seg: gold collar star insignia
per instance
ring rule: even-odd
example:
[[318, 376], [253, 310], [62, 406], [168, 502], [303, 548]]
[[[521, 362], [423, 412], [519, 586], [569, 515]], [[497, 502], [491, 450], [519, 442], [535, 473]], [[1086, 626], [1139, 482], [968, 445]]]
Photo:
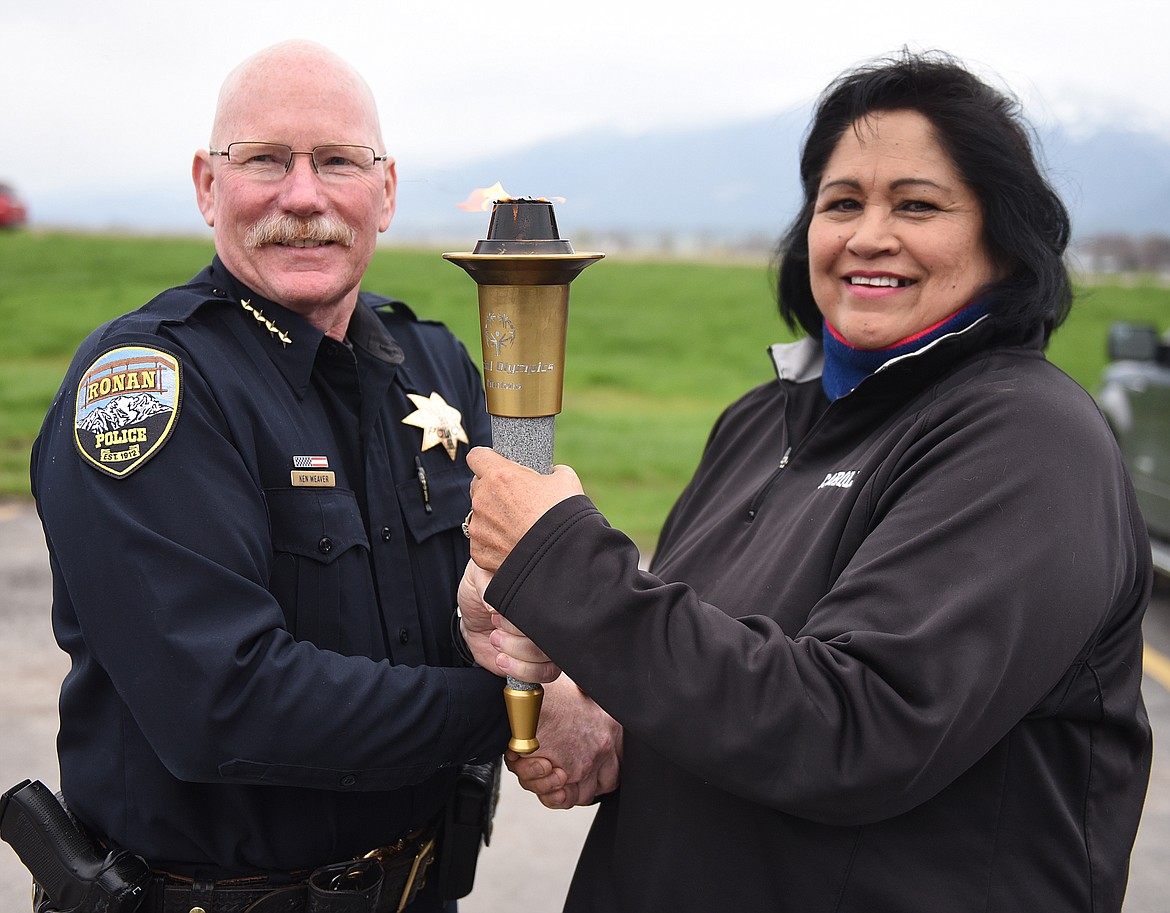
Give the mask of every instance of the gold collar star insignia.
[[416, 412], [402, 419], [403, 423], [421, 428], [423, 432], [421, 448], [423, 451], [442, 443], [452, 461], [456, 459], [458, 442], [469, 443], [469, 439], [461, 423], [461, 412], [448, 404], [438, 392], [432, 392], [429, 397], [411, 393], [406, 394], [416, 407]]
[[274, 339], [278, 339], [285, 348], [292, 342], [290, 337], [284, 332], [279, 329], [272, 321], [264, 316], [262, 311], [253, 307], [250, 299], [240, 299], [240, 304], [244, 310], [252, 315], [256, 321], [264, 325], [268, 330]]

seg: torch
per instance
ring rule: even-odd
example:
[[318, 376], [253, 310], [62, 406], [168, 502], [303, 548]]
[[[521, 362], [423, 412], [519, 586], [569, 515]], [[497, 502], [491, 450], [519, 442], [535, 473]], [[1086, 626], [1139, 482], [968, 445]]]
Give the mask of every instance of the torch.
[[[486, 399], [495, 451], [513, 461], [546, 475], [552, 473], [555, 417], [561, 410], [570, 281], [604, 254], [574, 251], [569, 241], [560, 239], [551, 202], [525, 198], [494, 201], [487, 239], [478, 241], [473, 252], [443, 254], [444, 258], [463, 268], [477, 284]], [[536, 735], [543, 690], [539, 684], [523, 682], [508, 675], [504, 696], [512, 734], [508, 748], [520, 754], [530, 754], [539, 747]]]

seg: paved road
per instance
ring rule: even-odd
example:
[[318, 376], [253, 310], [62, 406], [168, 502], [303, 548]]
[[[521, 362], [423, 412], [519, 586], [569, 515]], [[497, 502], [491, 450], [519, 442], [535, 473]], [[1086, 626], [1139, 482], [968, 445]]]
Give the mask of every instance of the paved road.
[[[0, 738], [0, 790], [26, 777], [39, 779], [56, 789], [58, 785], [54, 748], [57, 688], [68, 664], [53, 642], [49, 626], [50, 581], [43, 539], [35, 513], [27, 504], [0, 504]], [[577, 853], [593, 815], [590, 809], [550, 813], [506, 778], [492, 844], [481, 855], [475, 892], [459, 905], [463, 913], [497, 913], [510, 909], [547, 913], [560, 909]], [[1134, 854], [1126, 913], [1166, 913], [1170, 886], [1170, 753], [1158, 752], [1155, 757], [1150, 793]], [[28, 875], [7, 845], [0, 845], [0, 913], [28, 911]], [[1170, 588], [1160, 589], [1146, 621], [1147, 640], [1163, 657], [1170, 656]], [[1161, 682], [1147, 675], [1145, 695], [1156, 734], [1170, 732], [1170, 674], [1163, 674]]]

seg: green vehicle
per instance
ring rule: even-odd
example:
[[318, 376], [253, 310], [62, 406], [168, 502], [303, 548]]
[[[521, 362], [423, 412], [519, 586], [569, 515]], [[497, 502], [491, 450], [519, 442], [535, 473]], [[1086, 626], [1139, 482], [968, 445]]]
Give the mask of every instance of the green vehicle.
[[1115, 435], [1132, 478], [1138, 500], [1150, 534], [1154, 563], [1161, 574], [1170, 575], [1170, 332], [1161, 337], [1151, 324], [1116, 323], [1111, 326], [1108, 339], [1109, 363], [1104, 372], [1097, 400]]

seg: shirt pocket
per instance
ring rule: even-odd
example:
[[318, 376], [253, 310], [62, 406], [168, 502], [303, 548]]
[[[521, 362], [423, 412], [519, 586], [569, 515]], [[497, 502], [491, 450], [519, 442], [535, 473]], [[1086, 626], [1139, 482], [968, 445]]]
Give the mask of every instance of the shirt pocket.
[[283, 609], [288, 628], [296, 640], [311, 642], [322, 648], [341, 652], [343, 616], [349, 603], [375, 605], [368, 558], [369, 544], [362, 516], [353, 492], [343, 489], [292, 489], [265, 490], [273, 549], [273, 567], [269, 589]]
[[423, 499], [419, 481], [415, 478], [397, 484], [398, 501], [402, 506], [405, 522], [415, 541], [420, 543], [441, 532], [457, 529], [462, 538], [461, 525], [471, 509], [469, 487], [473, 476], [464, 464], [447, 469], [427, 473], [427, 500]]

